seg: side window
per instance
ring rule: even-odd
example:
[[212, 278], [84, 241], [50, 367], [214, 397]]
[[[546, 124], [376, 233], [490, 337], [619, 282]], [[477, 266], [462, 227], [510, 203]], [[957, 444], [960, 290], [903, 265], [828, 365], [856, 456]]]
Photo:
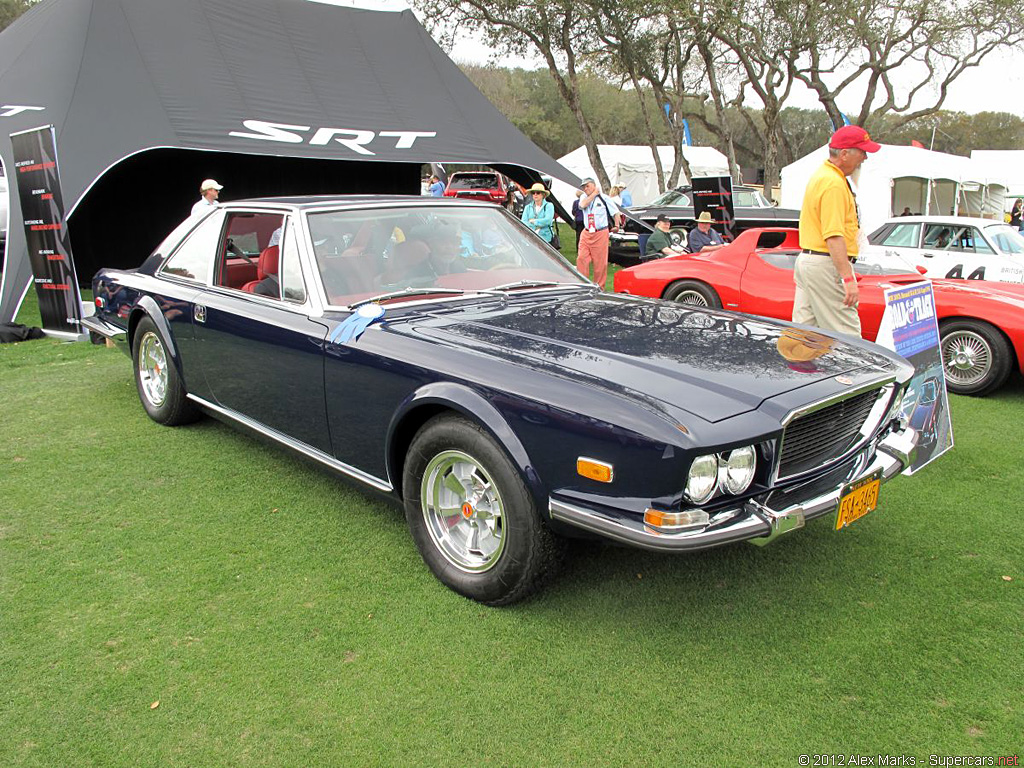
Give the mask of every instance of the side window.
[[280, 298], [278, 279], [280, 242], [283, 229], [284, 217], [282, 213], [232, 212], [228, 214], [223, 237], [217, 250], [218, 257], [215, 284], [224, 287], [276, 298]]
[[285, 301], [303, 303], [306, 299], [306, 292], [299, 259], [297, 231], [293, 221], [286, 228], [282, 246], [283, 250], [281, 256], [281, 283], [282, 295]]
[[908, 223], [904, 224], [896, 224], [886, 237], [882, 240], [882, 245], [894, 247], [918, 247], [920, 234], [921, 224], [917, 223]]
[[953, 237], [953, 230], [949, 225], [935, 224], [931, 224], [927, 226], [924, 238], [923, 247], [941, 250], [944, 250], [950, 247]]
[[203, 221], [179, 247], [163, 266], [160, 273], [203, 283], [207, 283], [219, 240], [223, 219], [221, 215], [214, 214]]
[[733, 199], [734, 206], [749, 207], [757, 207], [758, 203], [753, 192], [748, 190], [734, 190]]

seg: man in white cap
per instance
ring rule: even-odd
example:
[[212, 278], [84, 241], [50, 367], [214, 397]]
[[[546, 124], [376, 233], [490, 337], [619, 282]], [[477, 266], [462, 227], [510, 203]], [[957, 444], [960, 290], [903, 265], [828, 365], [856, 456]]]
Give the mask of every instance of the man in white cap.
[[205, 179], [202, 183], [200, 189], [201, 197], [199, 201], [194, 204], [191, 210], [191, 216], [202, 215], [208, 212], [211, 208], [216, 207], [220, 191], [223, 187], [215, 179]]
[[606, 282], [610, 231], [617, 231], [622, 222], [622, 213], [612, 200], [600, 192], [593, 178], [585, 178], [581, 185], [582, 195], [579, 201], [579, 206], [583, 216], [584, 229], [581, 234], [578, 248], [577, 271], [589, 280], [590, 265], [594, 267], [594, 281], [602, 291], [606, 289]]

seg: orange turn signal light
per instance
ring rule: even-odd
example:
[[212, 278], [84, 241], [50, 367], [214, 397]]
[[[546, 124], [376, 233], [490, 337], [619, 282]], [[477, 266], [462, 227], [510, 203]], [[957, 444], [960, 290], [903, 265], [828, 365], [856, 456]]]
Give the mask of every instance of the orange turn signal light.
[[609, 483], [613, 481], [613, 468], [610, 464], [593, 459], [580, 456], [577, 460], [577, 473], [581, 476], [598, 482]]
[[680, 512], [673, 512], [648, 508], [644, 514], [644, 521], [646, 525], [666, 531], [679, 531], [707, 526], [709, 519], [708, 514], [702, 510], [687, 510]]

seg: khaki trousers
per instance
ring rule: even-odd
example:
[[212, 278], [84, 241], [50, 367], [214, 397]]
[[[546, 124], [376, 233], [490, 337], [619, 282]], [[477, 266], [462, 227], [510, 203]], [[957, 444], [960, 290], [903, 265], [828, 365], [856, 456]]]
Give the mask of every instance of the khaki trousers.
[[830, 257], [825, 255], [801, 253], [796, 260], [794, 277], [796, 285], [793, 309], [793, 321], [827, 330], [861, 337], [861, 324], [856, 306], [848, 307], [843, 304], [845, 293], [842, 281]]

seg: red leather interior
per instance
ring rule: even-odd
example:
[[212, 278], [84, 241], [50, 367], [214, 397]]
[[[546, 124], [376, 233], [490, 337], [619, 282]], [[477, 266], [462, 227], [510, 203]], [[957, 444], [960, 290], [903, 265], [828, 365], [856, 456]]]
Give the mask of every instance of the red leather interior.
[[263, 279], [269, 275], [277, 275], [279, 267], [279, 247], [275, 245], [267, 248], [262, 251], [259, 258], [257, 266], [257, 279], [249, 282], [242, 286], [242, 290], [248, 292], [254, 292], [257, 284]]

